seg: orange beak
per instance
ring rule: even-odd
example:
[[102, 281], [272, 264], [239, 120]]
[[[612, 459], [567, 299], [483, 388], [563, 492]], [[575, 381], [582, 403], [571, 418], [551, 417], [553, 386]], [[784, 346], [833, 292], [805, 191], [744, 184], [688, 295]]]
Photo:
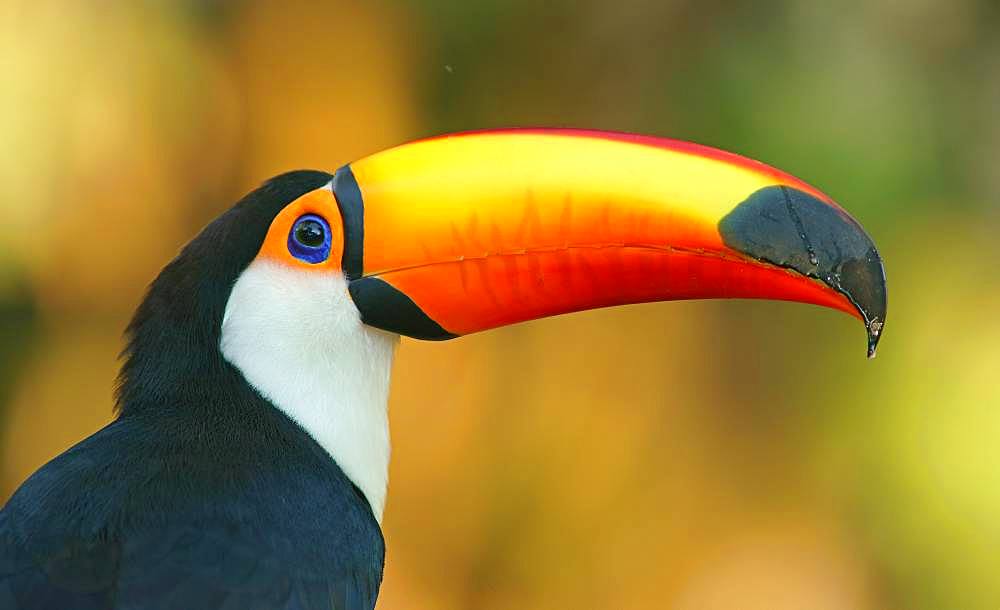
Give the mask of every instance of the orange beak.
[[806, 302], [846, 311], [865, 322], [870, 355], [874, 354], [886, 315], [885, 274], [876, 247], [860, 225], [823, 193], [776, 169], [729, 153], [688, 143], [615, 133], [534, 129], [467, 133], [425, 140], [390, 149], [339, 169], [332, 185], [343, 217], [345, 240], [343, 266], [354, 302], [368, 325], [420, 339], [443, 339], [555, 314], [630, 303], [701, 298], [759, 298]]

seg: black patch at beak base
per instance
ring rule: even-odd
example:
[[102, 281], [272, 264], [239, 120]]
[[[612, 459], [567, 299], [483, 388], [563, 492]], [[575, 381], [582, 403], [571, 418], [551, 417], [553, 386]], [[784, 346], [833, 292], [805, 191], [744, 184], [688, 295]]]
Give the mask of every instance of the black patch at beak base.
[[388, 283], [376, 277], [363, 277], [348, 284], [349, 292], [362, 317], [362, 321], [367, 325], [413, 338], [427, 340], [446, 340], [459, 336], [447, 331], [425, 313], [411, 298]]

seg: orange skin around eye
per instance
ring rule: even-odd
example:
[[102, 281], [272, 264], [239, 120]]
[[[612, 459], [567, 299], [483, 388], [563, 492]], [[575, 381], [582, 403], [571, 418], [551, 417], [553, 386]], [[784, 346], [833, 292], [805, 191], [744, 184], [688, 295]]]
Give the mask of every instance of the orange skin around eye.
[[[317, 270], [341, 271], [341, 263], [344, 239], [342, 223], [338, 206], [332, 192], [325, 187], [305, 194], [289, 204], [273, 219], [266, 237], [256, 259], [264, 259], [295, 267]], [[288, 251], [288, 237], [296, 220], [306, 214], [314, 214], [325, 219], [330, 227], [331, 235], [331, 246], [329, 256], [320, 263], [310, 263], [295, 257]]]

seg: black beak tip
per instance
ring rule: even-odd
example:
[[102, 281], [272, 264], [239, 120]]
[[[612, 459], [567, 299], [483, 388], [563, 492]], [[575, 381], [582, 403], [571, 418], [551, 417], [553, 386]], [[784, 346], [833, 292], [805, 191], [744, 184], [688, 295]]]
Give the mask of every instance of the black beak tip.
[[843, 211], [820, 200], [812, 195], [788, 186], [776, 185], [758, 190], [720, 221], [718, 230], [727, 246], [761, 261], [787, 268], [821, 281], [846, 297], [855, 307], [866, 325], [868, 358], [872, 358], [883, 333], [887, 305], [885, 272], [882, 260], [872, 239], [855, 220]]
[[840, 291], [848, 297], [858, 310], [865, 323], [868, 342], [868, 358], [874, 358], [878, 344], [883, 334], [887, 307], [885, 274], [882, 260], [873, 244], [864, 258], [845, 261], [840, 277]]

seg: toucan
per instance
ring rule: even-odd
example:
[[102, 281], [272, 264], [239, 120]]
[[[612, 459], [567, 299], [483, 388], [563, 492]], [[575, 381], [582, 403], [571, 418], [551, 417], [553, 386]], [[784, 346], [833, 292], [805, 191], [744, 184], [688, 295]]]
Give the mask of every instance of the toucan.
[[761, 298], [811, 303], [847, 312], [864, 322], [869, 356], [873, 355], [886, 319], [886, 285], [882, 258], [862, 226], [822, 191], [767, 165], [709, 147], [641, 135], [563, 129], [516, 129], [453, 134], [407, 143], [328, 172], [295, 170], [265, 182], [204, 228], [154, 279], [127, 329], [113, 422], [41, 467], [14, 493], [0, 514], [0, 609], [277, 609], [372, 610], [383, 575], [384, 541], [380, 528], [385, 503], [390, 446], [386, 411], [391, 367], [399, 336], [438, 341], [561, 313], [640, 302], [713, 298]]

